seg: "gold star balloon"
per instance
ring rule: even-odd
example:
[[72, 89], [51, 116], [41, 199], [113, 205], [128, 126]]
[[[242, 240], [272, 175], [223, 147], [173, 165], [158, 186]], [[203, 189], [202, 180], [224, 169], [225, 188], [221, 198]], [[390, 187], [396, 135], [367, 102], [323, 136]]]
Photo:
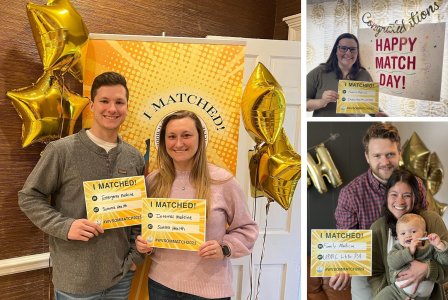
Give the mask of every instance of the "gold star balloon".
[[268, 146], [269, 157], [267, 162], [268, 170], [267, 172], [260, 181], [262, 188], [267, 197], [275, 201], [279, 204], [286, 210], [288, 210], [291, 204], [294, 192], [301, 176], [301, 158], [299, 154], [295, 152], [288, 139], [282, 127], [280, 134], [274, 144]]
[[435, 194], [439, 191], [443, 178], [443, 166], [439, 158], [435, 152], [432, 153], [425, 145], [418, 135], [418, 134], [414, 132], [409, 140], [406, 141], [403, 147], [401, 163], [399, 164], [404, 167], [415, 175], [419, 177], [424, 181], [427, 192], [426, 199], [428, 203], [428, 209], [436, 212], [442, 215], [445, 211], [448, 205], [437, 201], [433, 196]]
[[27, 3], [27, 12], [29, 20], [38, 51], [44, 67], [44, 71], [48, 71], [49, 69], [60, 70], [64, 73], [68, 71], [76, 78], [82, 82], [82, 62], [81, 58], [84, 46], [87, 44], [88, 36], [88, 30], [80, 15], [68, 0], [49, 0], [46, 5], [40, 5], [32, 3]]
[[281, 87], [274, 77], [262, 63], [258, 63], [246, 85], [242, 100], [242, 113], [244, 125], [250, 136], [254, 139], [257, 144], [261, 141], [271, 144], [276, 140], [282, 128], [285, 115], [286, 103], [283, 92]]
[[267, 150], [266, 144], [257, 150], [250, 150], [248, 154], [249, 162], [250, 182], [250, 186], [251, 196], [255, 198], [262, 197], [264, 196], [260, 183], [259, 178], [262, 174], [267, 174], [268, 170], [267, 168], [266, 159], [263, 159], [263, 163], [261, 165], [260, 162], [262, 157], [268, 155]]
[[443, 166], [438, 156], [434, 151], [430, 156], [429, 159], [428, 164], [429, 168], [428, 169], [428, 173], [426, 182], [426, 186], [427, 190], [433, 194], [436, 194], [439, 190], [442, 183], [443, 175]]
[[441, 216], [444, 214], [448, 206], [448, 204], [440, 202], [434, 198], [432, 193], [430, 192], [432, 191], [427, 190], [426, 198], [428, 205], [427, 209], [433, 211], [437, 213]]
[[275, 142], [271, 145], [265, 143], [257, 150], [250, 151], [249, 165], [251, 184], [251, 191], [252, 197], [266, 196], [269, 201], [274, 201], [281, 205], [286, 211], [290, 207], [293, 195], [301, 175], [301, 160], [300, 155], [296, 153], [291, 145], [283, 128], [282, 127], [280, 134]]
[[402, 156], [402, 164], [404, 164], [408, 170], [422, 179], [426, 179], [426, 175], [428, 171], [428, 161], [431, 153], [420, 138], [417, 133], [414, 132], [409, 140], [403, 145]]
[[22, 146], [25, 147], [37, 142], [46, 142], [66, 136], [73, 133], [75, 123], [82, 111], [88, 103], [88, 99], [80, 96], [68, 90], [53, 73], [50, 71], [45, 73], [31, 86], [7, 92], [7, 95], [23, 121], [22, 132]]

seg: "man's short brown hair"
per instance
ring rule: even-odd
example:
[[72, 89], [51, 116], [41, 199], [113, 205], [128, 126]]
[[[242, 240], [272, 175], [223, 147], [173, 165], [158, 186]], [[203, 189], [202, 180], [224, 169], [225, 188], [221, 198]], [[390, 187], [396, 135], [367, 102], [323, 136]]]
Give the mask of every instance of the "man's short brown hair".
[[91, 91], [91, 99], [89, 99], [93, 102], [96, 95], [99, 88], [103, 86], [108, 86], [121, 85], [125, 88], [126, 92], [126, 100], [130, 99], [129, 98], [129, 93], [126, 80], [125, 77], [118, 73], [114, 72], [106, 72], [97, 76], [94, 80], [92, 84]]
[[384, 123], [378, 122], [372, 124], [367, 130], [362, 140], [364, 148], [366, 153], [368, 153], [368, 144], [371, 139], [388, 139], [392, 142], [397, 142], [399, 152], [401, 148], [401, 143], [400, 136], [396, 127], [389, 123]]

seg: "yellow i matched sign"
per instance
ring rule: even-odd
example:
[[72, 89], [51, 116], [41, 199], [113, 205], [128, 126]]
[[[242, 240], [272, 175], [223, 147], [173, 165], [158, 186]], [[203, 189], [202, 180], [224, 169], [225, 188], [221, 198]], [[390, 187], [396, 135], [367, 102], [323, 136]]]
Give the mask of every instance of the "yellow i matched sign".
[[353, 114], [376, 114], [379, 110], [379, 84], [374, 82], [344, 80], [340, 80], [338, 84], [338, 97], [336, 109], [336, 113]]
[[160, 248], [164, 248], [181, 250], [198, 251], [201, 244], [205, 242], [206, 224], [206, 199], [180, 199], [158, 198], [147, 198], [143, 199], [142, 218], [142, 236], [147, 241], [149, 246]]
[[371, 272], [372, 266], [371, 262], [372, 256], [372, 230], [311, 230], [311, 254], [310, 277], [328, 277], [340, 273], [347, 273], [353, 276], [371, 276]]
[[86, 204], [87, 218], [91, 221], [96, 223], [106, 229], [122, 227], [141, 224], [141, 218], [142, 198], [146, 198], [146, 188], [144, 176], [134, 176], [128, 177], [90, 181], [83, 182], [84, 192]]

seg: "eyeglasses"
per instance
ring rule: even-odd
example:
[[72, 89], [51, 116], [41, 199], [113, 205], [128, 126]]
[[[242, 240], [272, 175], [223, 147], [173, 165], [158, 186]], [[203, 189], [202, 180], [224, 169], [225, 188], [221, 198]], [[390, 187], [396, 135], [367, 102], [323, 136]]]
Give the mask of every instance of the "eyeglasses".
[[350, 53], [357, 53], [358, 50], [357, 47], [353, 47], [341, 46], [337, 46], [338, 50], [342, 53], [346, 53], [348, 49], [349, 52], [350, 50]]

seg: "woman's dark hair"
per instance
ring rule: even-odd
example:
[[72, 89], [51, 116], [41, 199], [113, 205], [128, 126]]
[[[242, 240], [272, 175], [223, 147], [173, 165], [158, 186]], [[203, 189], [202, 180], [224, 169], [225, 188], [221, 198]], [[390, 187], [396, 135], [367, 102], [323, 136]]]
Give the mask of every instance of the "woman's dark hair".
[[383, 215], [386, 221], [387, 227], [391, 229], [393, 237], [397, 237], [396, 228], [396, 224], [397, 220], [393, 214], [390, 211], [388, 207], [388, 201], [387, 201], [389, 190], [398, 183], [401, 182], [408, 184], [411, 188], [414, 201], [411, 211], [406, 213], [410, 213], [419, 214], [423, 207], [423, 200], [420, 196], [419, 188], [419, 184], [417, 178], [409, 171], [405, 169], [396, 169], [392, 174], [387, 182], [386, 186], [385, 201], [383, 207]]
[[347, 76], [348, 79], [355, 79], [361, 69], [364, 69], [361, 64], [360, 59], [359, 52], [360, 54], [359, 44], [358, 40], [354, 34], [348, 33], [342, 33], [336, 40], [333, 47], [330, 55], [327, 61], [321, 65], [325, 65], [324, 69], [326, 73], [335, 72], [338, 79], [344, 79], [341, 69], [339, 68], [337, 55], [336, 54], [338, 49], [339, 43], [341, 39], [352, 39], [356, 41], [358, 53], [357, 58]]

